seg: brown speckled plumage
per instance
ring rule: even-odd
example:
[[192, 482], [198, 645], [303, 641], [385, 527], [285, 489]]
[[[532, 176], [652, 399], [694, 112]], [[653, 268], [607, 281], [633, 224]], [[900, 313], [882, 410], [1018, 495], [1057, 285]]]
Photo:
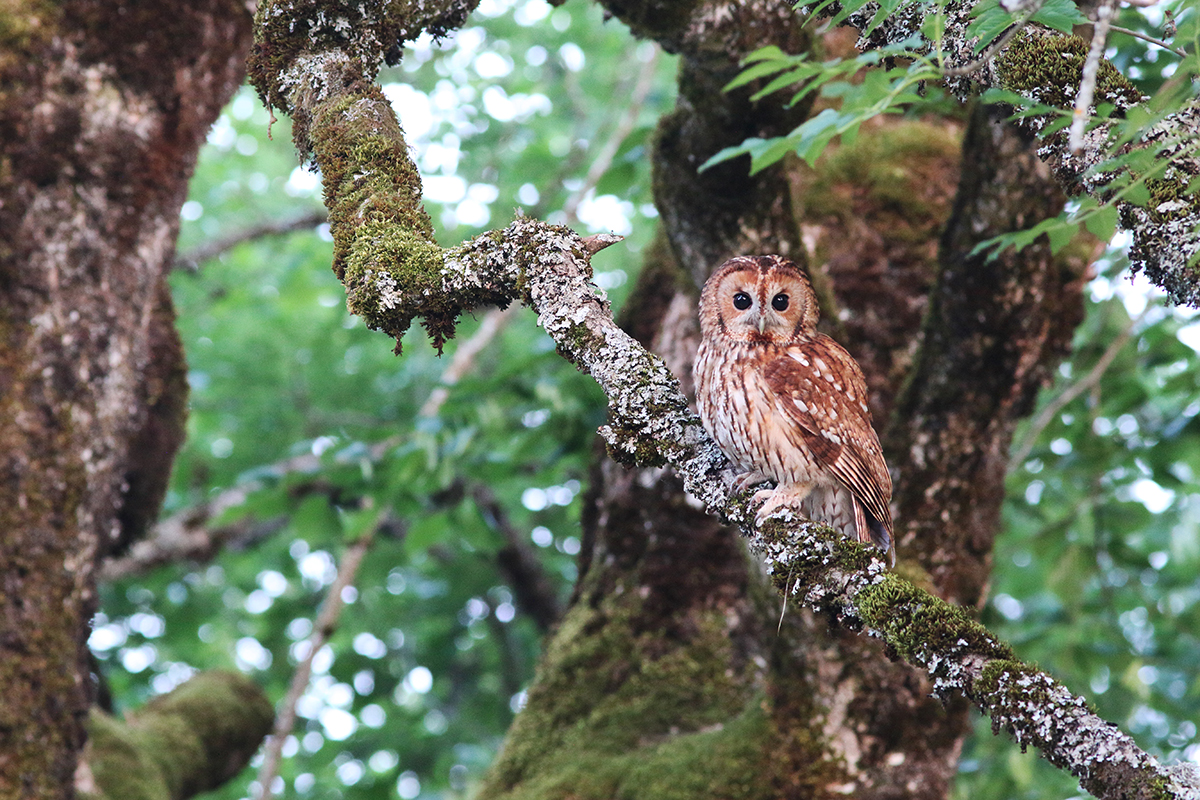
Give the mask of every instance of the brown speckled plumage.
[[862, 542], [874, 541], [892, 560], [891, 480], [870, 415], [863, 373], [849, 353], [829, 337], [816, 331], [818, 306], [807, 277], [795, 264], [779, 256], [737, 257], [724, 263], [705, 284], [700, 303], [701, 341], [694, 372], [699, 411], [706, 428], [727, 456], [743, 473], [738, 481], [744, 486], [770, 478], [778, 488], [757, 493], [756, 499], [766, 499], [759, 513], [760, 519], [782, 505], [793, 505], [807, 518], [822, 521]]

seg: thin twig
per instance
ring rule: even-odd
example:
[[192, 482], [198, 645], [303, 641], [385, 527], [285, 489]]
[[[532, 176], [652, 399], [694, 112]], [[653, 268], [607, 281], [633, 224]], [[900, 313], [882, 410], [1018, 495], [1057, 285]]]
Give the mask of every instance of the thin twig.
[[275, 796], [271, 786], [277, 775], [282, 756], [282, 747], [295, 725], [298, 703], [308, 686], [311, 676], [313, 659], [335, 631], [344, 605], [343, 591], [353, 583], [357, 571], [365, 555], [372, 545], [375, 534], [390, 512], [385, 510], [374, 525], [360, 538], [349, 545], [344, 553], [335, 578], [330, 586], [308, 642], [308, 651], [295, 670], [287, 693], [276, 715], [275, 727], [264, 748], [263, 761], [258, 774], [259, 800], [270, 800]]
[[438, 386], [433, 389], [417, 414], [421, 417], [435, 417], [442, 406], [449, 396], [449, 389], [471, 371], [478, 355], [503, 329], [515, 315], [518, 306], [511, 305], [504, 309], [493, 308], [486, 313], [479, 327], [470, 338], [460, 344], [455, 350], [450, 362], [443, 371]]
[[176, 258], [174, 268], [195, 272], [203, 262], [221, 255], [241, 244], [268, 236], [280, 235], [300, 230], [313, 228], [327, 221], [327, 213], [324, 208], [290, 220], [275, 220], [253, 225], [219, 238], [211, 240]]
[[1126, 327], [1113, 339], [1089, 372], [1077, 382], [1067, 387], [1040, 411], [1032, 421], [1028, 430], [1021, 443], [1009, 461], [1010, 470], [1015, 469], [1027, 459], [1040, 436], [1061, 410], [1075, 399], [1097, 385], [1120, 352], [1130, 339], [1135, 328], [1145, 316], [1150, 305], [1139, 316], [1130, 321]]
[[1094, 24], [1092, 40], [1090, 50], [1082, 70], [1082, 75], [1073, 113], [1073, 117], [1068, 139], [1068, 148], [1071, 153], [1077, 155], [1082, 152], [1084, 145], [1083, 139], [1095, 91], [1097, 77], [1107, 38], [1116, 6], [1118, 0], [1101, 0], [1097, 10], [1097, 18]]
[[[270, 480], [278, 480], [297, 473], [316, 473], [322, 466], [322, 458], [310, 452], [287, 458], [255, 470], [257, 477], [228, 488], [200, 504], [182, 510], [160, 521], [153, 527], [151, 536], [135, 543], [123, 557], [106, 562], [101, 569], [98, 580], [108, 582], [143, 573], [165, 564], [187, 561], [202, 562], [210, 560], [231, 544], [243, 544], [248, 546], [286, 526], [287, 518], [276, 518], [259, 523], [235, 523], [217, 528], [210, 527], [210, 523], [228, 510], [244, 504], [250, 495], [264, 488]], [[404, 439], [398, 434], [370, 446], [365, 456], [366, 461], [377, 462]], [[355, 463], [364, 457], [360, 455], [355, 458]]]
[[983, 53], [975, 60], [961, 67], [943, 68], [942, 73], [944, 77], [962, 77], [978, 71], [1009, 44], [1012, 40], [1026, 25], [1030, 20], [1040, 9], [1043, 3], [1039, 0], [1031, 5], [1015, 23], [1007, 29], [997, 41], [987, 47]]
[[1187, 55], [1186, 51], [1180, 48], [1176, 48], [1169, 43], [1163, 40], [1155, 38], [1141, 32], [1115, 25], [1111, 25], [1109, 30], [1144, 40], [1145, 41], [1167, 50], [1184, 59]]

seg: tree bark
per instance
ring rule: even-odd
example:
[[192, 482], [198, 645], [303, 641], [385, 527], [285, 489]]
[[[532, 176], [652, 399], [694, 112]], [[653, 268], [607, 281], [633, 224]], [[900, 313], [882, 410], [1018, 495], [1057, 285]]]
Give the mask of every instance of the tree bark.
[[240, 81], [251, 29], [245, 7], [231, 0], [190, 3], [69, 2], [57, 5], [29, 1], [6, 6], [0, 69], [0, 280], [0, 689], [0, 793], [7, 797], [69, 797], [91, 698], [85, 642], [95, 602], [94, 574], [98, 559], [156, 515], [170, 461], [180, 441], [186, 393], [180, 348], [163, 277], [172, 262], [179, 213], [197, 153], [209, 126]]

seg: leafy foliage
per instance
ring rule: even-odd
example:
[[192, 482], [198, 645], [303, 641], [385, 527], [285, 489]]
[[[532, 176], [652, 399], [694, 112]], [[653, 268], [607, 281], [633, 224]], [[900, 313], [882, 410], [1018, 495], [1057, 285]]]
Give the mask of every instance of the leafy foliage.
[[[825, 107], [786, 135], [767, 139], [751, 138], [739, 145], [724, 148], [704, 163], [703, 169], [744, 154], [751, 155], [751, 172], [757, 172], [779, 162], [787, 153], [794, 152], [811, 165], [835, 139], [851, 142], [863, 123], [880, 114], [902, 112], [913, 106], [921, 106], [936, 99], [922, 94], [925, 83], [940, 76], [933, 61], [911, 49], [920, 42], [915, 39], [863, 53], [852, 59], [833, 59], [817, 64], [809, 54], [790, 55], [773, 46], [760, 49], [747, 58], [748, 67], [724, 88], [731, 90], [774, 75], [772, 80], [754, 94], [756, 100], [791, 87], [796, 87], [790, 102], [793, 106], [813, 92], [838, 101], [836, 106]], [[908, 65], [868, 69], [896, 59], [905, 59]]]

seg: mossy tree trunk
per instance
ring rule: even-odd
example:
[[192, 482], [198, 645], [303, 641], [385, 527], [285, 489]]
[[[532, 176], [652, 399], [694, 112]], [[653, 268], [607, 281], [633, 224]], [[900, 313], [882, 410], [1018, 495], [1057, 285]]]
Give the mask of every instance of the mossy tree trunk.
[[[724, 258], [743, 253], [780, 252], [807, 264], [823, 302], [823, 325], [855, 354], [866, 371], [873, 410], [895, 476], [900, 570], [945, 598], [973, 609], [983, 602], [1012, 429], [1066, 351], [1082, 312], [1082, 280], [1091, 252], [1083, 243], [1057, 258], [1038, 246], [990, 263], [967, 255], [977, 241], [1057, 215], [1065, 200], [1026, 136], [979, 111], [962, 119], [876, 125], [812, 170], [795, 165], [749, 177], [742, 161], [697, 176], [694, 168], [722, 147], [795, 123], [773, 105], [719, 92], [745, 54], [762, 45], [804, 46], [794, 19], [773, 4], [711, 4], [667, 14], [657, 6], [609, 2], [611, 11], [682, 56], [679, 107], [661, 123], [654, 157], [656, 199], [665, 225], [624, 314], [627, 330], [663, 356], [690, 393], [690, 366], [698, 339], [696, 308], [699, 284]], [[722, 526], [682, 493], [682, 482], [668, 469], [626, 469], [600, 456], [585, 514], [584, 565], [572, 608], [552, 642], [483, 797], [947, 797], [969, 718], [965, 703], [942, 705], [921, 673], [891, 659], [877, 642], [840, 630], [814, 615], [783, 611], [733, 531]]]
[[100, 556], [129, 541], [157, 514], [173, 454], [181, 441], [186, 403], [185, 366], [163, 277], [172, 262], [179, 215], [199, 147], [216, 115], [240, 82], [252, 23], [245, 5], [234, 0], [171, 3], [94, 0], [59, 3], [17, 0], [0, 10], [0, 340], [0, 697], [0, 797], [70, 798], [91, 697], [86, 641], [95, 604], [94, 571]]

